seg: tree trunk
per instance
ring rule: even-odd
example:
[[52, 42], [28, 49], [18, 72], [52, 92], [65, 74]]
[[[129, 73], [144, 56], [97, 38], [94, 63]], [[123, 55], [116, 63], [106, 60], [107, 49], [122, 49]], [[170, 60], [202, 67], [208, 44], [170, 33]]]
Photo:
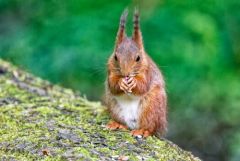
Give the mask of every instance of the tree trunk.
[[104, 127], [109, 120], [109, 116], [105, 113], [105, 107], [98, 102], [91, 102], [68, 89], [55, 85], [22, 71], [6, 62], [0, 60], [0, 160], [34, 160], [38, 159], [61, 160], [164, 160], [182, 160], [186, 161], [199, 160], [190, 153], [183, 150], [169, 141], [152, 137], [145, 139], [131, 137], [128, 131], [110, 131]]

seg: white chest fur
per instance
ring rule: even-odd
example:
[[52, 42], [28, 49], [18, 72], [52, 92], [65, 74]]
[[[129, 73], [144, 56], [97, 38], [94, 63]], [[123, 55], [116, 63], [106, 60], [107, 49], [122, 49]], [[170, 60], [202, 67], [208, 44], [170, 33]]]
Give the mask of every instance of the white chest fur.
[[120, 117], [130, 129], [134, 129], [138, 128], [138, 123], [140, 112], [140, 97], [138, 96], [124, 94], [124, 95], [119, 96], [115, 96], [115, 98], [117, 102], [118, 107], [118, 113]]

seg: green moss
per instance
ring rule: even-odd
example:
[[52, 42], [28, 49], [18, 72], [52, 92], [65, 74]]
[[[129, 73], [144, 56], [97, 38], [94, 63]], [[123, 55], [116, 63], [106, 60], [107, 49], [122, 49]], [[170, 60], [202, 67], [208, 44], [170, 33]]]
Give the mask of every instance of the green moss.
[[116, 160], [124, 156], [131, 160], [139, 160], [143, 159], [150, 160], [199, 160], [190, 153], [182, 150], [180, 148], [166, 140], [161, 140], [155, 137], [150, 137], [146, 139], [134, 139], [127, 130], [123, 131], [111, 131], [105, 128], [105, 125], [110, 119], [103, 106], [98, 102], [90, 102], [70, 90], [57, 86], [53, 86], [49, 83], [24, 72], [5, 62], [0, 59], [0, 68], [7, 71], [0, 74], [0, 159], [35, 160], [43, 159], [46, 160], [64, 160], [68, 159], [79, 160], [107, 160], [111, 159]]

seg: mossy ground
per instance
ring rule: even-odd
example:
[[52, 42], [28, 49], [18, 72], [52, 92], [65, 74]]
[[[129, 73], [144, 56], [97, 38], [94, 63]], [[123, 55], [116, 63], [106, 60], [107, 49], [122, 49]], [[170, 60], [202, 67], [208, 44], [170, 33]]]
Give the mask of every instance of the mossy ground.
[[195, 157], [189, 152], [184, 151], [177, 146], [166, 140], [161, 140], [155, 137], [150, 137], [146, 139], [139, 139], [131, 137], [128, 131], [110, 131], [103, 126], [110, 120], [103, 106], [97, 102], [90, 102], [70, 90], [56, 86], [17, 69], [17, 68], [1, 60], [0, 61], [0, 160], [122, 160], [126, 159], [133, 160], [182, 160], [187, 161], [200, 159]]

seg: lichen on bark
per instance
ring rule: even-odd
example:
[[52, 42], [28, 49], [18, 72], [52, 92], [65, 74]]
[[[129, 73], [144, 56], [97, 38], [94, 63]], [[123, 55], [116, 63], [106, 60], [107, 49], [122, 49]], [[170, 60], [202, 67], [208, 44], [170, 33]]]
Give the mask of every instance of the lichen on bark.
[[63, 88], [59, 86], [51, 84], [26, 72], [20, 70], [7, 62], [0, 60], [0, 160], [37, 160], [41, 159], [48, 160], [137, 160], [185, 160], [183, 161], [201, 160], [195, 157], [189, 152], [183, 150], [176, 145], [164, 139], [159, 139], [155, 137], [150, 137], [146, 139], [140, 139], [132, 137], [128, 131], [110, 131], [105, 128], [105, 124], [109, 121], [109, 117], [105, 111], [105, 107], [99, 102], [91, 102], [75, 93], [71, 90]]

